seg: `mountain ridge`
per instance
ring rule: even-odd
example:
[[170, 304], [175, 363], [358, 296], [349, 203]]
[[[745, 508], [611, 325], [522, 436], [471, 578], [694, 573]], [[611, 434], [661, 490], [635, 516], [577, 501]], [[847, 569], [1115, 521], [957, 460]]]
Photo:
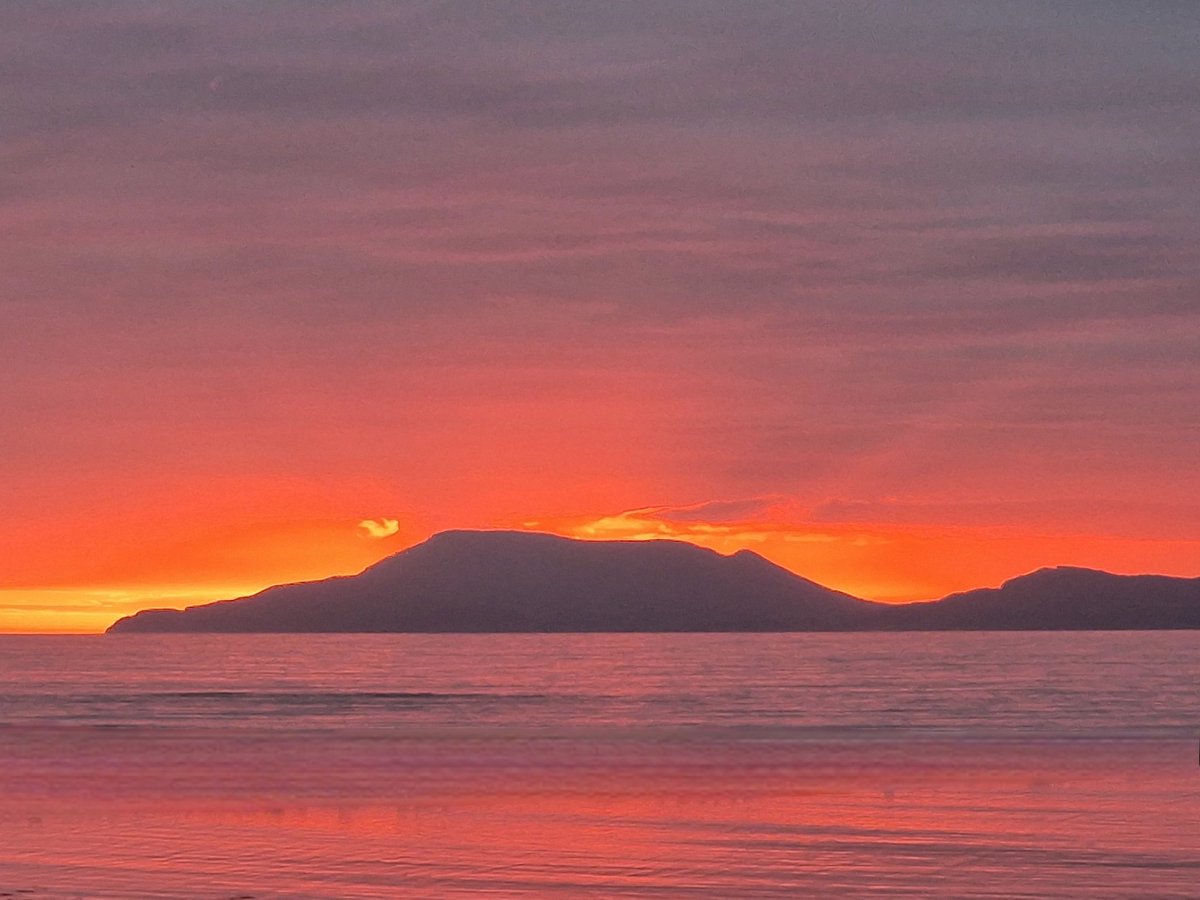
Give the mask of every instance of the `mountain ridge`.
[[921, 603], [889, 605], [861, 599], [812, 582], [746, 549], [727, 555], [678, 540], [587, 541], [534, 532], [453, 530], [441, 533], [375, 563], [358, 574], [268, 587], [254, 594], [177, 610], [144, 610], [116, 621], [108, 632], [415, 632], [419, 633], [781, 631], [1018, 630], [1200, 628], [1200, 580], [1156, 575], [1120, 575], [1072, 566], [1047, 567], [1006, 580], [999, 586], [965, 591]]

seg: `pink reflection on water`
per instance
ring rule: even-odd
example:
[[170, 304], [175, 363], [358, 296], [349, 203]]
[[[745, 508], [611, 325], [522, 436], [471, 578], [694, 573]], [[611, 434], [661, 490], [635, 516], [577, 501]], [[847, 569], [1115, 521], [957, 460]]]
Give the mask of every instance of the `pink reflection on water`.
[[793, 891], [867, 894], [878, 890], [1006, 897], [1023, 891], [1068, 896], [1137, 892], [1152, 884], [1157, 896], [1188, 896], [1199, 859], [1190, 841], [1200, 807], [1192, 745], [1181, 742], [918, 742], [903, 746], [874, 743], [578, 739], [574, 737], [345, 736], [318, 740], [267, 732], [254, 735], [105, 733], [68, 757], [47, 752], [52, 737], [10, 730], [4, 735], [0, 834], [5, 890], [81, 891], [88, 896], [195, 895], [270, 892], [272, 896], [388, 897], [399, 891], [435, 896], [486, 890], [500, 895], [675, 892], [746, 896]]

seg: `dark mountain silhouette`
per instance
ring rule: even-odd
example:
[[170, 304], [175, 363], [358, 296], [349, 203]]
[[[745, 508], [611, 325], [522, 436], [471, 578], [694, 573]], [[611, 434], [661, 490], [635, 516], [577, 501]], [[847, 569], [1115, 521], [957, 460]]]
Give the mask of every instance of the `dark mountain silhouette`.
[[954, 594], [937, 601], [894, 606], [861, 600], [808, 581], [746, 550], [727, 556], [678, 541], [582, 541], [535, 533], [448, 531], [382, 561], [357, 575], [272, 587], [250, 597], [176, 610], [148, 610], [117, 621], [109, 632], [588, 632], [1169, 629], [1200, 628], [1200, 580], [1151, 575], [1123, 576], [1070, 567], [1038, 570], [995, 587]]
[[214, 603], [183, 610], [148, 610], [116, 622], [109, 631], [324, 632], [562, 632], [846, 630], [865, 620], [876, 606], [800, 578], [747, 550], [728, 556], [678, 541], [582, 541], [536, 533], [448, 531], [382, 561], [358, 575], [269, 588], [251, 597]]
[[889, 608], [877, 619], [877, 627], [920, 630], [1119, 630], [1200, 628], [1200, 578], [1187, 579], [1153, 575], [1117, 575], [1085, 568], [1057, 567], [1046, 568], [1009, 580], [997, 588], [985, 588], [950, 595], [940, 600]]

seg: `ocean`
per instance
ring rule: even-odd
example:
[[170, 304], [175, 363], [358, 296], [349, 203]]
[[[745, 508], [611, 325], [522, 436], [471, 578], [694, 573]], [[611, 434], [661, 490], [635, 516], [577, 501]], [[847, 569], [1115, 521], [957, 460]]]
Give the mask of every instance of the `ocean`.
[[1200, 876], [1200, 635], [1190, 632], [712, 635], [194, 635], [0, 636], [0, 898], [150, 898], [633, 897], [905, 896], [914, 897], [1196, 897]]

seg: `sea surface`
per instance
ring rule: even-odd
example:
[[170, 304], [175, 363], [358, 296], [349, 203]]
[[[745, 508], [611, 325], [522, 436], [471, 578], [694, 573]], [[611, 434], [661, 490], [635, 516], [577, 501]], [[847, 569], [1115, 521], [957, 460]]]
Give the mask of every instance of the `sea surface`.
[[0, 897], [181, 898], [599, 897], [1196, 897], [1200, 890], [1200, 633], [1091, 633], [679, 635], [226, 635], [0, 636]]

